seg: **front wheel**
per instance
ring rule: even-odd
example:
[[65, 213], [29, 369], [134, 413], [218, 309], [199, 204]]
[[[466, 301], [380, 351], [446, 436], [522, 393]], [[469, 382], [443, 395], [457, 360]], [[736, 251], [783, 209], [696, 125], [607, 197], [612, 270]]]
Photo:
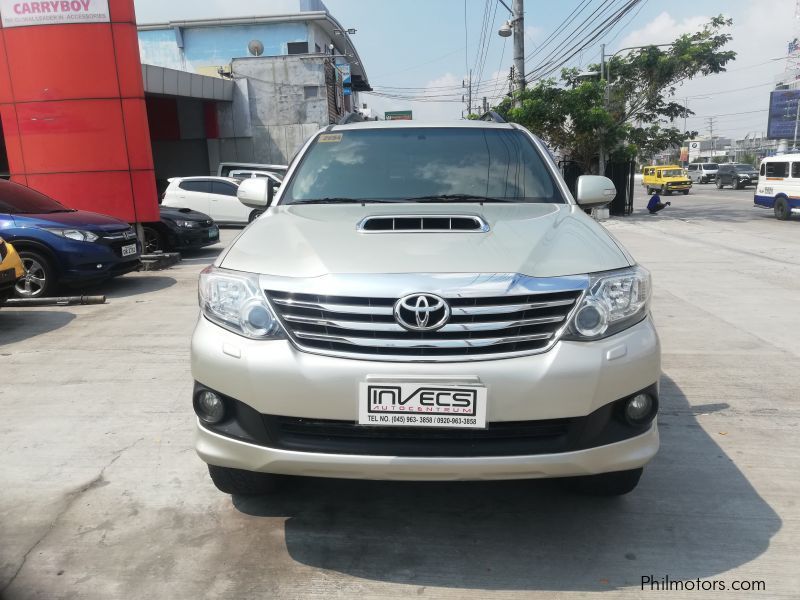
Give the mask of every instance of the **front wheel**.
[[254, 472], [231, 468], [208, 465], [209, 474], [216, 488], [224, 493], [236, 495], [265, 495], [277, 491], [285, 480], [283, 476], [265, 473]]
[[775, 202], [774, 209], [775, 217], [779, 220], [789, 220], [791, 216], [791, 211], [785, 198], [778, 198]]
[[684, 190], [683, 193], [685, 195], [689, 195], [690, 191], [691, 190]]
[[716, 180], [716, 185], [717, 189], [723, 189], [723, 184], [720, 178]]
[[15, 294], [21, 298], [40, 298], [49, 296], [56, 288], [56, 281], [55, 271], [49, 259], [41, 253], [27, 250], [20, 250], [19, 255], [25, 269], [25, 275], [15, 284]]
[[629, 493], [635, 489], [643, 472], [643, 468], [631, 470], [568, 478], [561, 480], [562, 485], [568, 490], [585, 495], [600, 496], [620, 496]]
[[151, 254], [163, 251], [165, 246], [161, 234], [155, 229], [151, 227], [143, 227], [144, 233], [143, 254]]
[[248, 219], [248, 223], [251, 223], [265, 212], [266, 211], [262, 210], [254, 209], [250, 214]]

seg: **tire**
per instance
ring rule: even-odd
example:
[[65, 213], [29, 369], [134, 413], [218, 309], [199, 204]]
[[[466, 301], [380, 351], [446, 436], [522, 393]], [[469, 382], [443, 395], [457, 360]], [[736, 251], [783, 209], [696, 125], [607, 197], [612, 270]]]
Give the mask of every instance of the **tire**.
[[774, 209], [775, 217], [779, 220], [789, 220], [791, 217], [791, 211], [785, 198], [782, 197], [775, 200]]
[[208, 465], [209, 474], [215, 486], [221, 492], [234, 495], [264, 495], [272, 493], [278, 490], [286, 478], [282, 476], [271, 474], [254, 472], [230, 468]]
[[643, 472], [643, 468], [588, 476], [568, 478], [561, 480], [562, 485], [570, 491], [584, 495], [601, 496], [620, 496], [629, 493], [635, 489]]
[[741, 190], [743, 187], [741, 183], [737, 181], [733, 185], [734, 189], [739, 190]]
[[42, 253], [30, 250], [20, 250], [19, 255], [27, 274], [15, 284], [15, 293], [18, 298], [40, 298], [49, 296], [57, 289], [56, 273], [51, 261]]
[[723, 189], [723, 184], [721, 179], [717, 177], [716, 181], [716, 185], [717, 189]]
[[162, 252], [166, 249], [162, 235], [155, 229], [151, 227], [143, 227], [144, 235], [144, 239], [143, 243], [142, 254], [152, 254], [158, 252]]
[[683, 194], [685, 195], [689, 195], [690, 191], [691, 190], [683, 190]]
[[661, 190], [661, 195], [671, 196], [672, 195], [672, 191], [667, 189], [666, 188], [662, 186]]
[[254, 209], [250, 214], [248, 219], [248, 223], [251, 223], [266, 211], [262, 210]]

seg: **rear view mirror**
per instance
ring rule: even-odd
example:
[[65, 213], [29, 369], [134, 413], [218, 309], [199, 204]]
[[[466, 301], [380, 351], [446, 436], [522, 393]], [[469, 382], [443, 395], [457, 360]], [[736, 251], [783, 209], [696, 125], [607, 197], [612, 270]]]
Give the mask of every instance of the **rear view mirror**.
[[274, 194], [274, 190], [271, 179], [263, 178], [250, 178], [244, 180], [240, 185], [237, 192], [237, 197], [241, 203], [250, 208], [261, 210], [267, 209], [271, 204]]
[[586, 175], [579, 177], [577, 185], [577, 203], [581, 206], [587, 208], [603, 206], [611, 202], [616, 196], [616, 188], [611, 180], [603, 176]]

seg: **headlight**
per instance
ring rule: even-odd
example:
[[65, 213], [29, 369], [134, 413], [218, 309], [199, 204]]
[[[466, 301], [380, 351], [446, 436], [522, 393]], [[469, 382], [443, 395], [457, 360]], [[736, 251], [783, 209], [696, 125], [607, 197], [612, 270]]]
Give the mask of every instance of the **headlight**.
[[49, 232], [71, 240], [86, 242], [94, 242], [99, 239], [99, 236], [92, 232], [83, 230], [55, 228], [41, 228]]
[[258, 275], [227, 270], [210, 266], [201, 273], [199, 285], [199, 301], [202, 312], [209, 320], [235, 333], [251, 339], [285, 339], [285, 335], [281, 326], [267, 303], [265, 295], [259, 287]]
[[574, 316], [564, 339], [577, 340], [594, 340], [612, 335], [629, 327], [640, 321], [648, 314], [651, 291], [651, 282], [650, 273], [644, 268], [637, 266], [629, 269], [592, 275], [589, 289]]
[[198, 228], [201, 226], [200, 222], [196, 221], [178, 220], [174, 220], [175, 224], [180, 228]]

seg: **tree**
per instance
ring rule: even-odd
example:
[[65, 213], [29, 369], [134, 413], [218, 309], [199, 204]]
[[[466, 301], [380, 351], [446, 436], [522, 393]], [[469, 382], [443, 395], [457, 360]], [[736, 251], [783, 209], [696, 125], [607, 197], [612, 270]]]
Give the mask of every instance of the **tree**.
[[[509, 98], [494, 109], [509, 121], [523, 124], [541, 137], [551, 146], [577, 162], [588, 172], [596, 171], [598, 153], [601, 146], [610, 149], [611, 160], [629, 160], [638, 155], [649, 156], [674, 146], [680, 146], [685, 140], [697, 136], [697, 131], [683, 132], [670, 123], [695, 113], [674, 100], [677, 84], [697, 76], [723, 72], [727, 63], [735, 59], [736, 53], [722, 49], [732, 38], [722, 30], [732, 25], [732, 20], [720, 16], [712, 18], [699, 32], [681, 35], [668, 48], [649, 46], [612, 59], [607, 63], [612, 80], [586, 79], [575, 69], [562, 70], [560, 83], [553, 79], [543, 80], [516, 94], [522, 106], [513, 109]], [[601, 66], [592, 64], [589, 68], [599, 74]]]

